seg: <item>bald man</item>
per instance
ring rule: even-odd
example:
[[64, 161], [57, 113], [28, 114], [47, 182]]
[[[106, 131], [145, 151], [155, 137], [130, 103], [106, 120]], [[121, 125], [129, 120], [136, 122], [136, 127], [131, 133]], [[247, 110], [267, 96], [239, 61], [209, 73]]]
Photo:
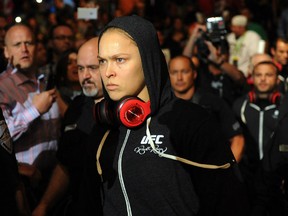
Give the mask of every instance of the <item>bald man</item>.
[[[67, 203], [68, 207], [69, 215], [80, 215], [80, 213], [84, 215], [91, 215], [101, 211], [100, 200], [100, 194], [97, 194], [96, 182], [98, 181], [97, 176], [89, 176], [87, 165], [87, 147], [92, 135], [97, 133], [94, 122], [92, 109], [95, 103], [103, 98], [102, 86], [99, 71], [99, 63], [97, 58], [98, 52], [98, 38], [96, 37], [84, 43], [79, 49], [77, 59], [79, 81], [82, 87], [83, 94], [75, 98], [69, 107], [65, 116], [64, 123], [64, 129], [62, 133], [62, 137], [57, 154], [59, 162], [55, 169], [47, 189], [38, 206], [33, 212], [33, 216], [45, 215], [59, 204], [60, 200], [70, 187], [71, 194], [69, 194], [71, 198]], [[87, 200], [94, 200], [94, 206], [91, 206]], [[85, 202], [78, 197], [85, 197]], [[94, 181], [92, 185], [90, 178]], [[96, 151], [94, 147], [92, 151]]]
[[58, 147], [58, 141], [60, 133], [60, 117], [59, 108], [56, 99], [56, 90], [52, 89], [48, 91], [43, 90], [44, 85], [45, 75], [39, 76], [35, 62], [35, 41], [33, 33], [29, 26], [22, 24], [15, 24], [8, 29], [5, 36], [4, 54], [9, 63], [8, 69], [0, 75], [0, 105], [12, 139], [14, 143], [14, 147], [19, 170], [20, 174], [25, 180], [26, 191], [31, 191], [33, 199], [29, 200], [30, 204], [33, 206], [41, 195], [48, 181], [56, 163], [55, 153]]

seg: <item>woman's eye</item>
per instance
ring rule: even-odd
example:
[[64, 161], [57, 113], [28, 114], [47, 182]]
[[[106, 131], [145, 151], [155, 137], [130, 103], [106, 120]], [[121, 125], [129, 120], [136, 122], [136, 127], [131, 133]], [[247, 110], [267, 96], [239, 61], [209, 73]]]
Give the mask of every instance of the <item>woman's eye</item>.
[[99, 60], [99, 64], [103, 64], [104, 62], [104, 60], [100, 59]]
[[120, 63], [124, 62], [124, 59], [122, 58], [117, 58], [116, 61]]

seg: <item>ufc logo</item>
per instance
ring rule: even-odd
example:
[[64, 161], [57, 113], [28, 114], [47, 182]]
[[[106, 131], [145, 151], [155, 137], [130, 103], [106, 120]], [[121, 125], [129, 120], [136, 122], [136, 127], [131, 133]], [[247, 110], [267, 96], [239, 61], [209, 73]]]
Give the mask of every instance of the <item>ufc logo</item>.
[[[164, 135], [151, 135], [151, 138], [155, 144], [162, 144], [162, 141], [159, 139], [164, 138]], [[148, 144], [149, 142], [149, 140], [147, 136], [144, 136], [141, 141], [141, 144]]]

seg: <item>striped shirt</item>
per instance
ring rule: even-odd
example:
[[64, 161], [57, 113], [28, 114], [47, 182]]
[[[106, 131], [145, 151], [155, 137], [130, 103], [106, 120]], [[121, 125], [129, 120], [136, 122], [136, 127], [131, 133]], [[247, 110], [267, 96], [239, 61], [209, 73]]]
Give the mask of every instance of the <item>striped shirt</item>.
[[49, 151], [57, 151], [57, 143], [60, 133], [60, 116], [58, 106], [56, 102], [52, 105], [49, 111], [41, 115], [39, 113], [32, 103], [32, 99], [34, 95], [40, 92], [40, 87], [41, 81], [36, 79], [34, 80], [28, 78], [24, 73], [10, 70], [8, 70], [0, 75], [0, 105], [1, 107], [12, 138], [14, 142], [15, 151], [18, 162], [22, 162], [36, 165], [35, 160], [43, 165], [43, 161], [39, 162], [39, 158], [47, 160], [50, 158], [39, 156], [40, 154]]

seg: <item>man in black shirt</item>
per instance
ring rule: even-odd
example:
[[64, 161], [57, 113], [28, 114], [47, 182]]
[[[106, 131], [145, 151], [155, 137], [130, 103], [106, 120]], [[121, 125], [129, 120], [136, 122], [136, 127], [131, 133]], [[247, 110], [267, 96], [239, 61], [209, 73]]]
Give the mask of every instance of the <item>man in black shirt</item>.
[[190, 58], [185, 56], [177, 56], [171, 59], [169, 63], [169, 73], [172, 87], [176, 96], [185, 100], [193, 102], [200, 105], [210, 112], [213, 116], [220, 124], [223, 132], [227, 140], [229, 140], [233, 154], [238, 162], [241, 160], [243, 149], [244, 151], [244, 139], [242, 135], [242, 131], [239, 122], [237, 122], [233, 112], [226, 102], [216, 95], [211, 94], [203, 91], [195, 86], [195, 82], [197, 75], [194, 64]]
[[[70, 187], [71, 193], [71, 203], [68, 202], [69, 206], [67, 215], [80, 215], [80, 213], [84, 215], [92, 215], [101, 210], [100, 204], [100, 191], [96, 191], [97, 187], [98, 175], [91, 177], [90, 167], [87, 166], [87, 151], [96, 151], [96, 147], [90, 146], [89, 142], [97, 132], [93, 116], [93, 105], [102, 98], [102, 85], [100, 79], [98, 58], [97, 60], [98, 51], [97, 46], [98, 42], [98, 38], [92, 38], [81, 46], [78, 52], [77, 60], [79, 79], [84, 94], [75, 98], [69, 107], [63, 121], [63, 130], [57, 155], [59, 162], [55, 169], [49, 185], [37, 208], [33, 211], [33, 216], [44, 215], [51, 210], [64, 195]], [[99, 200], [91, 205], [90, 200]], [[95, 180], [93, 184], [89, 184], [92, 178]], [[82, 201], [84, 196], [87, 201]], [[88, 183], [90, 187], [86, 188]], [[56, 206], [56, 212], [61, 206], [57, 210]]]

